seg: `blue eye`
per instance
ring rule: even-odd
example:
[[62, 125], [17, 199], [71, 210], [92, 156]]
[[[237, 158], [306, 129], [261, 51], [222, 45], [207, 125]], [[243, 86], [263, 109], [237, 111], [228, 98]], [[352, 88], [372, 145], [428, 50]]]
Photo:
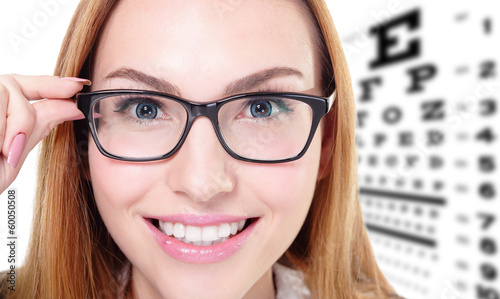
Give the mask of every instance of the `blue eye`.
[[154, 105], [150, 103], [139, 103], [136, 108], [136, 114], [138, 118], [143, 119], [152, 119], [156, 118], [158, 112], [158, 108]]
[[272, 111], [272, 106], [270, 102], [265, 100], [260, 100], [251, 104], [250, 109], [251, 114], [253, 117], [260, 118], [267, 117], [271, 115]]

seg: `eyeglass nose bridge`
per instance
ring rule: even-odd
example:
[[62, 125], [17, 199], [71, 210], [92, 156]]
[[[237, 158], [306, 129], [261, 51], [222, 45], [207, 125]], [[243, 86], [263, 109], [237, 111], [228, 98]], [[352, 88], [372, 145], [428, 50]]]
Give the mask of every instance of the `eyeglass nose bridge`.
[[199, 103], [189, 103], [186, 107], [188, 114], [188, 118], [187, 122], [188, 122], [186, 129], [186, 135], [188, 134], [195, 120], [199, 117], [205, 116], [210, 120], [217, 135], [220, 140], [218, 129], [218, 110], [217, 103], [197, 104]]
[[184, 135], [176, 148], [180, 148], [185, 141], [196, 119], [203, 116], [207, 117], [210, 121], [217, 137], [220, 143], [223, 147], [230, 155], [234, 157], [235, 155], [225, 142], [221, 133], [218, 127], [218, 115], [219, 107], [217, 103], [197, 104], [199, 103], [190, 103], [185, 107], [188, 113], [188, 117], [186, 129]]
[[205, 116], [209, 118], [212, 122], [215, 125], [217, 121], [217, 116], [218, 110], [217, 103], [210, 103], [204, 104], [190, 103], [190, 104], [187, 108], [188, 112], [189, 122], [192, 122], [197, 118], [201, 116]]

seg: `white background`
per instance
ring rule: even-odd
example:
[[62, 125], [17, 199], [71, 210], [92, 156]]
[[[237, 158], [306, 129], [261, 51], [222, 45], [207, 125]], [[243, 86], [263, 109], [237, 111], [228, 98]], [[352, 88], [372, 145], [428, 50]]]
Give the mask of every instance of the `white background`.
[[[16, 73], [26, 75], [52, 75], [62, 41], [74, 10], [76, 9], [77, 1], [66, 0], [42, 1], [25, 0], [21, 1], [0, 1], [0, 74]], [[17, 257], [16, 261], [18, 266], [22, 264], [29, 239], [34, 195], [36, 183], [36, 174], [38, 151], [38, 146], [30, 154], [24, 164], [19, 175], [10, 187], [17, 189], [17, 205], [16, 232], [18, 237], [17, 244]], [[7, 198], [5, 191], [0, 198], [0, 238], [2, 242], [0, 249], [0, 269], [6, 269], [9, 265], [7, 261], [8, 252], [5, 244], [7, 229], [7, 206], [6, 202]]]

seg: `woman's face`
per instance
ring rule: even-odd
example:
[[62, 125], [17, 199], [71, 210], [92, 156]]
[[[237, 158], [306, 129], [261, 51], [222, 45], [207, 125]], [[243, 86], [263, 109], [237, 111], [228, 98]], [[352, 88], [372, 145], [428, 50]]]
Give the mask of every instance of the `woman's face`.
[[[278, 164], [259, 164], [240, 161], [231, 157], [219, 143], [211, 123], [205, 116], [195, 121], [181, 149], [169, 159], [154, 162], [136, 163], [113, 160], [102, 156], [92, 141], [89, 150], [89, 167], [96, 201], [101, 215], [111, 235], [132, 264], [133, 289], [137, 298], [266, 298], [274, 296], [271, 267], [286, 250], [299, 232], [310, 206], [319, 171], [321, 148], [321, 129], [318, 129], [307, 153], [300, 160]], [[206, 103], [221, 99], [229, 86], [238, 86], [233, 93], [261, 91], [286, 91], [320, 95], [320, 73], [311, 36], [312, 28], [301, 6], [293, 1], [136, 1], [124, 0], [117, 5], [108, 19], [96, 50], [93, 63], [93, 90], [110, 89], [156, 89], [150, 77], [156, 78], [180, 96], [193, 102]], [[252, 224], [232, 238], [217, 245], [202, 246], [184, 243], [162, 233], [157, 226], [157, 219], [172, 223], [175, 229], [210, 231], [212, 226], [221, 231], [243, 220]], [[270, 72], [272, 76], [262, 76], [266, 71], [277, 68], [293, 68], [294, 72]], [[241, 85], [241, 79], [256, 75], [260, 78], [252, 84]]]

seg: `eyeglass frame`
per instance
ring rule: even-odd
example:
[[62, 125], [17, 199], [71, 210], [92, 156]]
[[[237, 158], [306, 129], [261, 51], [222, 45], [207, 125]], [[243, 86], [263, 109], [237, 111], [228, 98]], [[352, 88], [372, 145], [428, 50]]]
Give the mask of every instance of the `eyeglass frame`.
[[[161, 160], [169, 158], [175, 154], [182, 146], [185, 141], [196, 118], [203, 116], [207, 117], [211, 122], [217, 137], [220, 143], [229, 155], [238, 160], [255, 163], [266, 164], [283, 163], [300, 159], [306, 152], [315, 134], [318, 125], [323, 116], [329, 112], [335, 100], [335, 90], [330, 97], [323, 97], [291, 92], [258, 92], [238, 94], [223, 98], [217, 101], [203, 104], [192, 102], [174, 95], [155, 91], [132, 89], [112, 89], [83, 93], [79, 93], [75, 96], [78, 109], [83, 113], [88, 124], [90, 132], [97, 147], [104, 156], [117, 160], [131, 162], [148, 162]], [[287, 158], [275, 160], [263, 160], [253, 159], [241, 156], [232, 151], [226, 143], [220, 130], [218, 117], [220, 109], [227, 103], [244, 98], [256, 96], [263, 97], [282, 97], [300, 101], [310, 106], [313, 114], [309, 135], [305, 145], [301, 151], [295, 156]], [[93, 107], [96, 102], [102, 99], [110, 97], [130, 94], [137, 95], [147, 95], [160, 97], [169, 99], [181, 104], [187, 112], [187, 117], [185, 126], [182, 135], [174, 148], [164, 155], [150, 158], [140, 158], [124, 157], [112, 154], [102, 147], [99, 140], [93, 119]]]

